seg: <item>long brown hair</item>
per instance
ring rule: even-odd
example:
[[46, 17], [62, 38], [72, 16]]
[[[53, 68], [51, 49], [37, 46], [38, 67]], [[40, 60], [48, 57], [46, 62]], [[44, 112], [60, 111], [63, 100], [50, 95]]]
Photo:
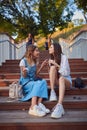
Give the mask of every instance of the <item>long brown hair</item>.
[[34, 45], [32, 44], [28, 46], [25, 53], [24, 58], [25, 56], [28, 60], [29, 58], [29, 61], [33, 60], [36, 64], [37, 58], [36, 60], [33, 56], [33, 53], [37, 47]]
[[54, 47], [54, 54], [51, 54], [50, 56], [53, 61], [54, 59], [56, 63], [60, 65], [61, 61], [61, 57], [62, 51], [61, 47], [59, 43], [52, 43], [52, 44]]

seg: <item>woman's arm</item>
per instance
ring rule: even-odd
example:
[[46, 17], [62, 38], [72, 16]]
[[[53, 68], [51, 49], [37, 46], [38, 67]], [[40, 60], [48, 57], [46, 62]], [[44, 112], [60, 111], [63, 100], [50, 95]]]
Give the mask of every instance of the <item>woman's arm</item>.
[[20, 68], [21, 70], [22, 76], [25, 77], [27, 76], [27, 68], [25, 66], [21, 66]]
[[37, 67], [38, 68], [36, 74], [38, 75], [45, 65], [46, 66], [48, 64], [48, 60], [47, 59], [43, 61], [40, 67], [41, 68]]
[[25, 63], [24, 59], [22, 59], [19, 64], [22, 76], [24, 77], [28, 76], [27, 75], [28, 68], [25, 67]]
[[51, 64], [58, 68], [59, 70], [60, 66], [61, 65], [58, 65], [55, 61], [50, 59], [49, 62], [49, 66]]
[[61, 61], [61, 66], [59, 70], [59, 73], [64, 76], [69, 76], [70, 74], [70, 69], [68, 60], [66, 56], [64, 55], [63, 54]]

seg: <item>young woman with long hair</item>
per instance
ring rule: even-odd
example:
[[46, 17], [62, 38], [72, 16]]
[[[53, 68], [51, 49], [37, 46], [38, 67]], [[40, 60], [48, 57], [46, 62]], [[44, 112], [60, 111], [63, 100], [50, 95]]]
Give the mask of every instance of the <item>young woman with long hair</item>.
[[37, 75], [40, 71], [47, 63], [46, 59], [41, 65], [37, 71], [38, 61], [37, 63], [39, 56], [39, 51], [37, 47], [33, 45], [29, 45], [26, 51], [25, 55], [21, 60], [19, 65], [20, 67], [21, 72], [20, 83], [22, 86], [23, 90], [23, 94], [24, 96], [19, 100], [23, 101], [29, 101], [27, 100], [31, 99], [31, 105], [29, 110], [29, 114], [32, 115], [39, 116], [43, 116], [50, 112], [50, 110], [45, 107], [46, 106], [42, 104], [42, 102], [43, 98], [47, 99], [48, 97], [47, 84], [45, 80], [40, 78], [37, 78]]
[[52, 118], [58, 118], [62, 117], [63, 114], [64, 116], [64, 109], [62, 104], [64, 97], [65, 92], [65, 88], [70, 88], [72, 86], [72, 82], [70, 74], [70, 70], [69, 63], [67, 58], [62, 52], [62, 51], [61, 47], [59, 43], [55, 43], [51, 44], [51, 45], [49, 49], [49, 52], [50, 56], [49, 63], [50, 68], [49, 72], [50, 84], [51, 89], [50, 96], [50, 101], [56, 101], [57, 99], [57, 97], [55, 91], [55, 85], [60, 86], [58, 87], [59, 89], [59, 98], [57, 104], [54, 109], [51, 115]]

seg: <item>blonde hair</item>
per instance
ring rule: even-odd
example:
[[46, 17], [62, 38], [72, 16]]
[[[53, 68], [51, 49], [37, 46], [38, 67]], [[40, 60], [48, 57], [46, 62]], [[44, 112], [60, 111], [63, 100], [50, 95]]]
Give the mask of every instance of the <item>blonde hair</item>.
[[33, 53], [37, 47], [36, 46], [32, 44], [33, 45], [29, 45], [26, 50], [24, 57], [28, 59], [29, 59], [29, 61], [33, 60], [36, 64], [36, 59], [34, 59], [33, 54]]

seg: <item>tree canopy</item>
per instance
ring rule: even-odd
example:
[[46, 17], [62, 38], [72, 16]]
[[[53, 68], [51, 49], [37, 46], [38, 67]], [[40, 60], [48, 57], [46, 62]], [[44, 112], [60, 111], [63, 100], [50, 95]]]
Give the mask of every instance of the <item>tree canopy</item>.
[[11, 35], [15, 35], [16, 34], [16, 30], [14, 26], [7, 20], [5, 20], [0, 14], [0, 32], [7, 32]]
[[[70, 21], [70, 15], [71, 15], [67, 5], [68, 5], [68, 0], [4, 0], [6, 1], [2, 0], [0, 2], [0, 17], [2, 17], [2, 23], [4, 23], [3, 27], [4, 29], [5, 27], [4, 25], [7, 24], [8, 27], [7, 30], [12, 36], [12, 32], [17, 34], [19, 36], [16, 38], [21, 39], [25, 38], [28, 34], [30, 32], [34, 35], [36, 35], [40, 33], [44, 34], [42, 35], [47, 35], [54, 32], [56, 27], [59, 27], [60, 29], [67, 25], [67, 22]], [[66, 16], [64, 13], [65, 9], [67, 11]], [[10, 29], [9, 28], [10, 25], [11, 26]], [[9, 25], [8, 24], [6, 23], [9, 23]], [[1, 22], [1, 18], [0, 20]]]
[[48, 33], [52, 33], [56, 30], [54, 29], [59, 26], [61, 28], [63, 28], [66, 24], [67, 23], [65, 19], [63, 19], [63, 12], [67, 4], [67, 1], [65, 0], [58, 0], [60, 1], [56, 0], [44, 0], [46, 1], [40, 0], [39, 7], [39, 18], [40, 22], [38, 23], [40, 23], [40, 27], [43, 31], [45, 35], [50, 34]]
[[85, 0], [74, 0], [79, 10], [80, 9], [81, 9], [83, 13], [84, 17], [86, 21], [87, 24], [87, 1]]

